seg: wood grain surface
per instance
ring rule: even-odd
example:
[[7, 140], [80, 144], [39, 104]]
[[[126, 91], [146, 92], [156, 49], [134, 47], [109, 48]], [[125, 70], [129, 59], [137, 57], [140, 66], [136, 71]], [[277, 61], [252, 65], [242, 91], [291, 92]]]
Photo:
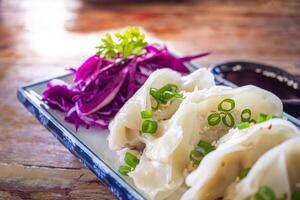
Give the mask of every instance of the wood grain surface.
[[184, 54], [208, 51], [213, 53], [210, 57], [196, 61], [202, 65], [208, 67], [215, 63], [238, 59], [262, 62], [280, 67], [294, 74], [300, 75], [300, 2], [296, 0], [244, 1], [224, 1], [210, 0], [188, 1], [158, 1], [150, 3], [141, 3], [93, 4], [87, 1], [71, 0], [0, 0], [0, 199], [115, 199], [114, 195], [87, 169], [70, 153], [17, 102], [16, 95], [17, 86], [38, 81], [65, 73], [66, 67], [77, 66], [87, 57], [95, 53], [95, 47], [99, 42], [100, 36], [107, 32], [123, 28], [129, 25], [141, 26], [153, 38], [158, 38], [180, 53]]

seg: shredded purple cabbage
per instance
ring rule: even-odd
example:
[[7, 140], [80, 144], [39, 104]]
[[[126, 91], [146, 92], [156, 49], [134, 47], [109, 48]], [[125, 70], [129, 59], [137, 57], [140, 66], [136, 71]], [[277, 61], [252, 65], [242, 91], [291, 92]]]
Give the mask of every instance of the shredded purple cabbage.
[[76, 125], [76, 131], [80, 125], [86, 125], [86, 127], [95, 126], [107, 128], [109, 123], [123, 105], [143, 84], [151, 73], [156, 70], [162, 68], [169, 68], [186, 75], [189, 71], [183, 63], [194, 59], [208, 55], [208, 53], [199, 54], [192, 56], [178, 58], [171, 54], [166, 47], [160, 48], [153, 45], [149, 45], [145, 47], [146, 52], [139, 56], [133, 55], [124, 60], [122, 59], [108, 59], [95, 55], [89, 58], [76, 70], [72, 69], [74, 76], [74, 83], [70, 85], [61, 80], [52, 80], [47, 85], [48, 89], [43, 92], [43, 99], [50, 107], [66, 113], [65, 120]]

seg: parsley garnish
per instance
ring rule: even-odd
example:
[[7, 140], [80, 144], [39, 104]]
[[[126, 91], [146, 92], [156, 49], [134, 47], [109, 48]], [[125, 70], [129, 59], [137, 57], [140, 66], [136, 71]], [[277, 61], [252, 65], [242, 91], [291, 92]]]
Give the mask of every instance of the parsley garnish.
[[144, 53], [144, 47], [148, 44], [145, 40], [145, 34], [141, 33], [138, 27], [128, 27], [124, 33], [122, 34], [118, 32], [113, 35], [107, 33], [105, 37], [101, 39], [102, 44], [96, 47], [98, 50], [97, 55], [102, 55], [107, 58], [116, 58], [120, 56], [124, 59], [131, 55], [140, 55]]

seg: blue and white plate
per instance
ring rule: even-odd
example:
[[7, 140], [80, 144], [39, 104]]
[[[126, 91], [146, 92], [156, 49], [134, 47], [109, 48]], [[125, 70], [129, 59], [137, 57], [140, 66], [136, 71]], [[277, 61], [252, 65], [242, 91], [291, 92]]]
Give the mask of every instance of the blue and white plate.
[[[42, 93], [46, 88], [48, 80], [43, 81], [19, 88], [17, 95], [19, 100], [40, 122], [44, 126], [71, 152], [88, 168], [120, 199], [146, 199], [141, 192], [140, 193], [129, 178], [121, 176], [118, 172], [119, 158], [116, 153], [109, 149], [107, 140], [108, 130], [97, 128], [86, 129], [82, 126], [76, 133], [74, 125], [64, 121], [64, 113], [50, 108], [41, 100]], [[69, 74], [59, 77], [54, 77], [57, 79], [61, 79], [67, 82], [71, 83], [73, 78], [73, 74]], [[215, 77], [218, 84], [233, 86], [233, 84], [219, 77]], [[286, 114], [285, 115], [287, 118], [299, 127], [300, 121]], [[192, 70], [196, 67], [189, 62], [188, 67]]]

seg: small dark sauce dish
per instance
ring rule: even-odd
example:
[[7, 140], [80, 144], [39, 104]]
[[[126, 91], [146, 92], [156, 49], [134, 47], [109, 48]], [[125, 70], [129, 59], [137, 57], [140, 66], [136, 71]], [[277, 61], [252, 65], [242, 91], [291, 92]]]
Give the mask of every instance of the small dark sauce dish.
[[232, 86], [242, 86], [251, 84], [260, 87], [269, 91], [275, 94], [282, 100], [283, 104], [284, 111], [289, 114], [299, 119], [300, 117], [300, 80], [295, 76], [289, 73], [278, 68], [262, 64], [240, 61], [236, 61], [234, 62], [229, 62], [220, 64], [213, 66], [212, 71], [217, 79], [215, 80], [222, 82], [223, 79], [227, 80], [224, 85], [227, 85], [233, 82]]

